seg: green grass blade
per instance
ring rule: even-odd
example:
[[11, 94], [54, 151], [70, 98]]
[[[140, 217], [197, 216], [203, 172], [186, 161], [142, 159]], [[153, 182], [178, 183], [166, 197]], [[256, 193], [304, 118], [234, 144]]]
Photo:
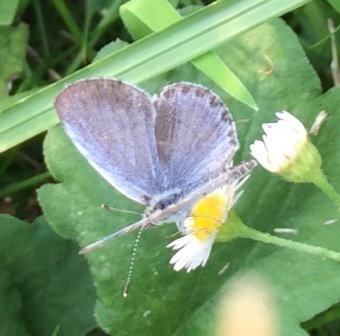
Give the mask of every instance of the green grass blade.
[[339, 13], [340, 13], [340, 2], [337, 0], [327, 0], [330, 5]]
[[0, 113], [0, 151], [4, 151], [46, 130], [59, 122], [52, 109], [54, 97], [66, 84], [82, 78], [97, 76], [111, 76], [138, 83], [146, 80], [180, 65], [218, 46], [227, 40], [273, 17], [279, 16], [310, 1], [308, 0], [293, 0], [286, 2], [279, 0], [237, 0], [231, 1], [227, 0], [217, 2], [200, 10], [169, 27], [161, 31], [150, 35], [104, 58], [97, 61], [59, 81], [19, 101]]
[[[137, 39], [144, 37], [154, 31], [159, 31], [181, 20], [181, 16], [170, 4], [167, 0], [156, 0], [152, 2], [145, 0], [132, 0], [120, 7], [120, 13], [125, 24], [133, 37]], [[258, 110], [256, 103], [247, 89], [239, 79], [225, 63], [213, 52], [209, 52], [192, 60], [191, 63], [213, 80], [224, 90], [232, 96], [255, 110]]]
[[61, 17], [65, 24], [68, 28], [73, 37], [77, 42], [80, 46], [82, 44], [83, 36], [82, 32], [80, 29], [77, 25], [71, 13], [67, 7], [64, 1], [65, 0], [53, 0], [52, 2]]

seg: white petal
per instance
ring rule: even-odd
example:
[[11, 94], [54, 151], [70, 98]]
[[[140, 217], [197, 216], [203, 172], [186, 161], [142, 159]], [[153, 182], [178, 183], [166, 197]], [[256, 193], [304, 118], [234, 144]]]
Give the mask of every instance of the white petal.
[[259, 140], [256, 140], [251, 146], [250, 144], [251, 155], [266, 169], [272, 172], [275, 172], [275, 167], [273, 167], [268, 157], [268, 151], [265, 145], [265, 143]]
[[174, 249], [180, 249], [171, 259], [169, 263], [174, 265], [174, 270], [177, 271], [186, 268], [188, 272], [195, 269], [199, 266], [205, 266], [210, 254], [212, 246], [216, 236], [216, 234], [212, 234], [208, 239], [204, 241], [200, 241], [194, 237], [191, 233], [187, 235], [182, 237], [169, 244], [167, 247], [171, 247]]
[[250, 147], [252, 156], [267, 170], [278, 173], [290, 165], [294, 160], [307, 140], [307, 131], [301, 122], [291, 114], [283, 110], [282, 112], [275, 113], [279, 120], [275, 123], [269, 123], [261, 125], [265, 133], [263, 136], [263, 142], [257, 140]]
[[193, 240], [196, 238], [192, 235], [188, 234], [184, 236], [179, 238], [172, 242], [167, 245], [167, 247], [171, 248], [174, 250], [175, 250], [179, 249], [188, 244]]

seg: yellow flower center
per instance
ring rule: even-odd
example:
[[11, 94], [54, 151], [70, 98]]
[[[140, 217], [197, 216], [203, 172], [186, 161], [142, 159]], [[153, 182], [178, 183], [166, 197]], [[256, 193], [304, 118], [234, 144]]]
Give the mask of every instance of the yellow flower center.
[[192, 223], [190, 224], [191, 234], [195, 236], [199, 240], [205, 240], [212, 234], [218, 231], [220, 227], [224, 222], [227, 209], [228, 199], [224, 191], [219, 190], [210, 194], [204, 198], [200, 200], [194, 208], [191, 215], [192, 219]]

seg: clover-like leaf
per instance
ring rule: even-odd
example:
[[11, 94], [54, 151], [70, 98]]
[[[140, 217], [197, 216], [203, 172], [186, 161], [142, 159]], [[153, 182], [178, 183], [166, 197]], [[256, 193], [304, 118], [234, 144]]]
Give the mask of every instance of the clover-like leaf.
[[52, 231], [43, 218], [38, 218], [34, 223], [29, 224], [9, 216], [0, 215], [0, 246], [1, 252], [0, 262], [1, 270], [0, 281], [1, 285], [0, 297], [0, 335], [52, 335], [54, 330], [58, 329], [58, 336], [69, 335], [84, 335], [85, 331], [96, 326], [93, 316], [93, 310], [95, 294], [86, 263], [77, 253], [77, 248], [73, 242], [62, 239]]

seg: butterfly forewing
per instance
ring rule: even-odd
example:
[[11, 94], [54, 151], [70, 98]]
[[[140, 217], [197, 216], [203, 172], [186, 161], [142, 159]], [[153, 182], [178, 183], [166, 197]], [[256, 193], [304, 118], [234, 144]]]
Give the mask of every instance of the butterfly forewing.
[[111, 184], [128, 197], [140, 203], [148, 203], [151, 197], [161, 189], [159, 185], [161, 179], [158, 175], [161, 171], [158, 158], [155, 137], [155, 120], [156, 112], [149, 95], [135, 87], [117, 80], [102, 79], [80, 81], [67, 87], [56, 99], [55, 106], [59, 117], [68, 135], [78, 149], [95, 169]]

